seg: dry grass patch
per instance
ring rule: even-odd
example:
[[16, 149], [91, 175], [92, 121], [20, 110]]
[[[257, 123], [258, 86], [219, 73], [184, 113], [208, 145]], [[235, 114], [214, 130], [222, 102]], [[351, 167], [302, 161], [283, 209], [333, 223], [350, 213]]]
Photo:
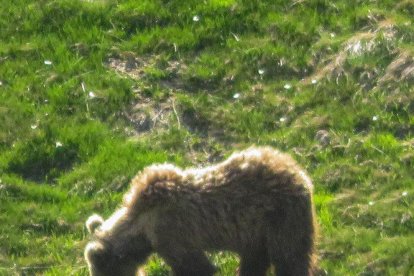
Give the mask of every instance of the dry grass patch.
[[380, 78], [379, 83], [381, 85], [385, 85], [391, 83], [407, 82], [412, 83], [414, 80], [414, 57], [412, 53], [407, 50], [402, 50], [396, 57], [388, 66], [385, 71], [385, 74]]
[[[366, 31], [357, 33], [344, 42], [339, 52], [327, 58], [315, 72], [315, 73], [306, 79], [306, 83], [311, 83], [312, 80], [319, 80], [325, 78], [338, 81], [339, 78], [345, 76], [346, 78], [349, 74], [346, 68], [346, 61], [350, 58], [360, 56], [367, 53], [374, 52], [380, 44], [384, 44], [390, 55], [393, 51], [396, 33], [395, 26], [391, 20], [384, 20], [376, 23], [375, 27], [371, 27]], [[378, 74], [378, 72], [368, 72], [368, 77], [372, 78]]]

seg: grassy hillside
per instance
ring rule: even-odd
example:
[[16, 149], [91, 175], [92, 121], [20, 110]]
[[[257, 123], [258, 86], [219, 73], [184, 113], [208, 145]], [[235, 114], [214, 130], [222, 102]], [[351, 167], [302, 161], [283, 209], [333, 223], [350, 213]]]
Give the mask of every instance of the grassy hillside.
[[[292, 154], [309, 172], [315, 183], [317, 209], [321, 235], [319, 247], [321, 268], [329, 275], [414, 275], [414, 42], [414, 3], [409, 0], [393, 1], [301, 0], [297, 1], [215, 0], [198, 1], [160, 0], [53, 0], [2, 0], [0, 9], [0, 275], [60, 275], [64, 274], [87, 275], [82, 252], [88, 238], [83, 222], [94, 211], [108, 216], [115, 209], [134, 174], [148, 164], [168, 161], [184, 166], [196, 166], [221, 160], [233, 151], [253, 144], [274, 146]], [[210, 255], [223, 275], [234, 275], [238, 258], [225, 252]], [[159, 258], [153, 257], [145, 268], [150, 275], [167, 275], [168, 269]]]

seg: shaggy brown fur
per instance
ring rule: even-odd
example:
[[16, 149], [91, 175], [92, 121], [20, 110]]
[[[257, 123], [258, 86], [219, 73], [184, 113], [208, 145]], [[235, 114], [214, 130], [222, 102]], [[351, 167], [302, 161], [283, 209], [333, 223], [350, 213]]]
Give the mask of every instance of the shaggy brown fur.
[[87, 225], [89, 230], [94, 233], [95, 239], [86, 246], [85, 255], [92, 275], [134, 275], [138, 265], [142, 264], [152, 252], [158, 253], [171, 267], [174, 275], [212, 275], [215, 269], [204, 254], [205, 250], [228, 250], [238, 253], [241, 259], [240, 275], [265, 275], [270, 264], [274, 264], [278, 275], [312, 275], [314, 270], [315, 217], [312, 199], [312, 184], [309, 178], [290, 156], [268, 147], [260, 148], [253, 147], [235, 154], [223, 162], [206, 168], [184, 170], [168, 164], [150, 166], [133, 179], [131, 189], [125, 196], [123, 206], [105, 222], [96, 214], [89, 219]]

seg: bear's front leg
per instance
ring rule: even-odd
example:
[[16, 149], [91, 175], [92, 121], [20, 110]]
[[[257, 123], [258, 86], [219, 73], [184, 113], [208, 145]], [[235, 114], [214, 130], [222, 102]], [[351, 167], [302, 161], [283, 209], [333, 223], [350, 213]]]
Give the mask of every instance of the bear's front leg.
[[187, 251], [186, 253], [182, 253], [179, 255], [177, 255], [172, 252], [164, 253], [159, 253], [160, 255], [166, 262], [171, 268], [174, 276], [187, 276], [191, 275], [204, 276], [211, 276], [215, 273], [216, 269], [210, 262], [202, 251]]
[[267, 253], [263, 250], [253, 250], [252, 248], [251, 252], [241, 254], [240, 261], [240, 266], [238, 276], [264, 276], [270, 266], [270, 262]]

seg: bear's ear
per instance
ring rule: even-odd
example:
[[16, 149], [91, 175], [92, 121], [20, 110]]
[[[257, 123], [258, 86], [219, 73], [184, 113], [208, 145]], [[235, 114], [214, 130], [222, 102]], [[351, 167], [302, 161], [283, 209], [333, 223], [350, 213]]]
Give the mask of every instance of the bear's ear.
[[93, 234], [97, 228], [101, 226], [104, 221], [102, 217], [96, 214], [94, 214], [88, 218], [86, 222], [86, 226], [89, 232], [89, 233]]

